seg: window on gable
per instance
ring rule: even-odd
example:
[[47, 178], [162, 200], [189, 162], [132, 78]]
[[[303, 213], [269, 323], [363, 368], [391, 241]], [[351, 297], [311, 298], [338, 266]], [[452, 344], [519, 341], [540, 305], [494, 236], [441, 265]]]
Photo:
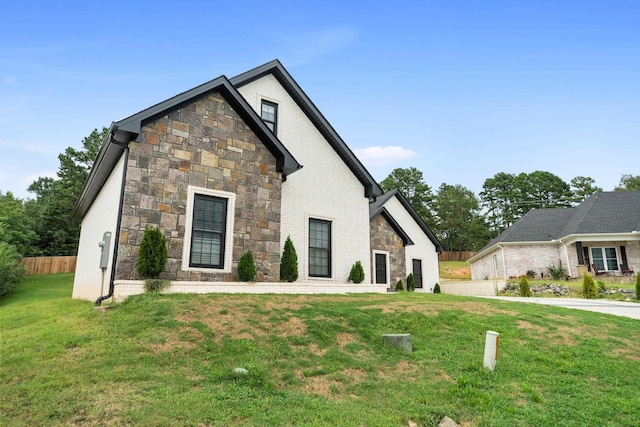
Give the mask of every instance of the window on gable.
[[226, 192], [189, 186], [188, 190], [187, 209], [185, 229], [185, 236], [182, 260], [182, 270], [210, 271], [231, 273], [232, 244], [235, 201], [235, 194]]
[[261, 117], [264, 122], [271, 131], [276, 135], [277, 125], [277, 115], [278, 105], [272, 102], [262, 100], [261, 109]]
[[331, 222], [325, 220], [309, 219], [309, 276], [316, 277], [322, 277], [331, 278]]

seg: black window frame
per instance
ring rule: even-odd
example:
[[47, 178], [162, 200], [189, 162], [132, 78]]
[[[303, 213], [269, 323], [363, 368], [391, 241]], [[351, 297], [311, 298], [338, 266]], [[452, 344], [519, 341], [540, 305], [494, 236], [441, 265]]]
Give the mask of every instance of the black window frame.
[[[273, 133], [275, 135], [277, 135], [278, 108], [278, 104], [273, 102], [262, 99], [261, 104], [261, 109], [260, 116], [263, 121], [267, 126]], [[264, 106], [274, 107], [273, 120], [269, 120], [264, 117]]]
[[[332, 221], [313, 218], [309, 218], [308, 228], [309, 232], [308, 245], [308, 272], [309, 277], [328, 278], [332, 278]], [[323, 247], [311, 246], [315, 239], [312, 235], [312, 223], [328, 226], [327, 235], [326, 248]], [[326, 257], [328, 261], [326, 268], [327, 269], [326, 273], [321, 273], [319, 274], [315, 272], [317, 268], [323, 268], [323, 265], [318, 266], [311, 263], [317, 258], [311, 254], [316, 251], [326, 251]]]
[[[224, 269], [226, 245], [226, 235], [228, 204], [228, 199], [225, 198], [195, 193], [193, 198], [191, 229], [191, 239], [189, 251], [189, 267], [199, 268]], [[194, 262], [194, 240], [197, 233], [213, 235], [219, 235], [220, 247], [219, 263], [214, 264], [210, 263]], [[217, 204], [222, 204], [222, 222], [221, 231], [207, 230], [197, 230], [196, 227], [205, 228], [197, 220], [197, 216], [204, 207], [199, 209], [197, 205], [203, 202], [207, 202]]]
[[[387, 254], [380, 252], [374, 252], [374, 258], [375, 284], [388, 284], [387, 263]], [[381, 257], [382, 262], [379, 265], [379, 257]], [[380, 282], [380, 275], [384, 276]]]
[[[412, 270], [414, 277], [415, 288], [423, 288], [422, 262], [422, 259], [412, 259]], [[417, 262], [419, 266], [418, 268], [418, 272], [416, 272], [416, 264]]]

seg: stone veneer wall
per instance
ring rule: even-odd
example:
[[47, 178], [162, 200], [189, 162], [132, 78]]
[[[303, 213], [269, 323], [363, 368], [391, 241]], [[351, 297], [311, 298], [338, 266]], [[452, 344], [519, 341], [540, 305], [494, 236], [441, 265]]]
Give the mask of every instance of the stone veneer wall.
[[[237, 280], [237, 263], [242, 253], [249, 249], [254, 253], [258, 281], [272, 282], [279, 280], [281, 193], [282, 179], [276, 168], [275, 158], [219, 93], [213, 93], [142, 127], [141, 142], [131, 142], [130, 147], [116, 277], [116, 281], [142, 279], [136, 271], [137, 256], [146, 225], [158, 226], [167, 238], [169, 257], [165, 272], [160, 278], [184, 281], [222, 281], [229, 282]], [[181, 267], [186, 218], [187, 185], [236, 193], [233, 241], [233, 266], [231, 274], [183, 271]]]
[[373, 284], [375, 281], [375, 261], [373, 253], [374, 250], [381, 251], [389, 251], [389, 275], [391, 283], [389, 283], [389, 287], [395, 287], [396, 283], [401, 279], [406, 287], [406, 277], [405, 252], [403, 242], [400, 237], [384, 218], [382, 215], [377, 215], [370, 223], [371, 249], [372, 247], [371, 260], [371, 269], [372, 267], [371, 278]]

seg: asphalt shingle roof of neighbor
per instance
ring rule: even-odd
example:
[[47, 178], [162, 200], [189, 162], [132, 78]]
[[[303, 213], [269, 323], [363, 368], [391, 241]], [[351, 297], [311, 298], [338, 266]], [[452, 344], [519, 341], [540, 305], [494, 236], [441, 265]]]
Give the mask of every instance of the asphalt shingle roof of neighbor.
[[599, 192], [594, 194], [575, 207], [569, 208], [537, 209], [531, 210], [518, 221], [482, 248], [479, 253], [499, 243], [535, 242], [550, 241], [576, 234], [627, 233], [634, 231], [640, 231], [640, 191], [621, 191], [617, 192]]

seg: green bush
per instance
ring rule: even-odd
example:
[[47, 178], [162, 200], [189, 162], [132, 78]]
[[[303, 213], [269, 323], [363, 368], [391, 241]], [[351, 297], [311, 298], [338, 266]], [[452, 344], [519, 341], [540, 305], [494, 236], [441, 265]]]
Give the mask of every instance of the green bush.
[[601, 292], [606, 292], [607, 289], [605, 284], [604, 281], [600, 280], [597, 280], [596, 283], [597, 283], [598, 291]]
[[4, 296], [9, 294], [14, 291], [21, 278], [25, 271], [24, 267], [20, 263], [22, 256], [17, 252], [16, 247], [5, 242], [0, 242], [0, 296]]
[[157, 227], [147, 226], [145, 229], [138, 257], [137, 271], [144, 277], [150, 279], [155, 279], [164, 271], [168, 256], [166, 239], [162, 233]]
[[583, 297], [587, 299], [596, 299], [596, 286], [592, 277], [589, 273], [584, 273], [583, 280]]
[[437, 293], [437, 294], [441, 293], [441, 289], [439, 284], [437, 282], [434, 287], [433, 293]]
[[636, 299], [639, 300], [640, 300], [640, 271], [637, 275], [636, 280]]
[[348, 280], [353, 282], [354, 283], [361, 283], [364, 279], [365, 277], [364, 270], [360, 261], [356, 261], [356, 263], [352, 266]]
[[256, 275], [256, 269], [252, 252], [249, 250], [241, 256], [238, 265], [238, 280], [244, 282], [252, 281]]
[[414, 278], [413, 273], [410, 273], [407, 278], [407, 291], [415, 291], [415, 282]]
[[522, 276], [519, 282], [519, 295], [523, 297], [530, 297], [533, 295], [532, 294], [528, 280], [526, 276]]
[[562, 278], [564, 276], [565, 272], [564, 268], [562, 267], [562, 263], [559, 259], [559, 262], [557, 266], [555, 265], [551, 265], [547, 267], [547, 270], [554, 280], [558, 280]]
[[403, 291], [404, 289], [404, 285], [402, 280], [399, 280], [396, 285], [396, 291]]
[[280, 266], [280, 280], [288, 282], [295, 282], [298, 277], [298, 263], [296, 251], [292, 241], [289, 235], [285, 243]]
[[533, 270], [528, 270], [526, 273], [527, 277], [533, 279], [535, 278], [536, 274], [537, 273]]

